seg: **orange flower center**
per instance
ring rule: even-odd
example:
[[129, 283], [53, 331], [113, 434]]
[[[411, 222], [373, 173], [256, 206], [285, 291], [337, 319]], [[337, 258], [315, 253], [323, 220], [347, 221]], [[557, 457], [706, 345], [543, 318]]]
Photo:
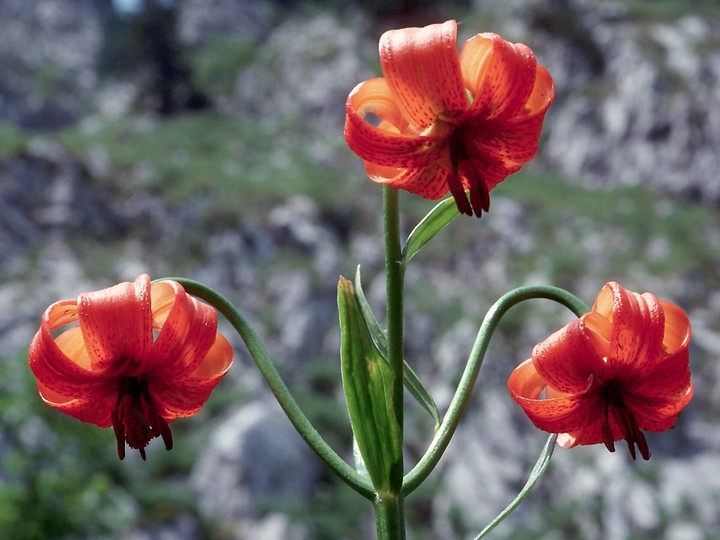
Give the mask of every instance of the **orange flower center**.
[[623, 400], [622, 387], [617, 381], [609, 381], [602, 386], [600, 390], [605, 406], [604, 419], [602, 430], [603, 441], [609, 452], [614, 452], [614, 438], [610, 422], [611, 416], [618, 425], [627, 444], [631, 457], [636, 460], [636, 445], [643, 459], [648, 460], [650, 456], [650, 451], [643, 433], [638, 427], [636, 419]]
[[141, 375], [134, 377], [119, 377], [119, 388], [117, 402], [112, 414], [113, 428], [116, 436], [118, 456], [122, 460], [125, 456], [125, 444], [138, 450], [143, 460], [146, 460], [145, 448], [151, 439], [161, 436], [168, 451], [173, 446], [171, 429], [165, 419], [157, 413], [148, 389], [147, 376]]

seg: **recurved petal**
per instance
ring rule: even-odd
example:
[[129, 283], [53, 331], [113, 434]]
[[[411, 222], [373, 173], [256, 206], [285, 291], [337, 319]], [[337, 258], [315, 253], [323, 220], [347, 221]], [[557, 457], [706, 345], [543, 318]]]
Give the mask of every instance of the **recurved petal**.
[[197, 414], [208, 400], [213, 390], [223, 377], [217, 377], [212, 379], [201, 379], [197, 380], [189, 379], [176, 383], [171, 386], [162, 388], [157, 385], [150, 386], [150, 393], [157, 411], [165, 420], [169, 422], [178, 417], [189, 417]]
[[595, 417], [598, 413], [598, 403], [591, 399], [587, 399], [583, 396], [573, 395], [567, 395], [560, 397], [541, 399], [530, 399], [511, 393], [513, 398], [518, 403], [535, 426], [549, 433], [559, 433], [557, 434], [576, 432], [587, 427], [589, 420]]
[[604, 372], [605, 367], [603, 360], [598, 356], [591, 337], [586, 329], [582, 319], [575, 319], [567, 325], [547, 338], [544, 342], [536, 345], [532, 353], [532, 357], [535, 368], [541, 377], [547, 381], [548, 385], [558, 391], [567, 393], [578, 394], [587, 391], [593, 381], [593, 377]]
[[638, 294], [627, 290], [615, 282], [610, 282], [605, 285], [596, 298], [593, 310], [605, 316], [612, 324], [608, 364], [611, 370], [624, 377], [631, 376], [644, 376], [655, 367], [662, 354], [665, 321], [663, 309], [656, 297], [650, 293]]
[[215, 342], [199, 366], [190, 376], [180, 380], [171, 381], [161, 376], [154, 376], [149, 386], [152, 394], [154, 403], [158, 406], [162, 416], [169, 421], [174, 418], [191, 416], [197, 413], [205, 403], [213, 390], [227, 372], [232, 364], [233, 360], [233, 350], [230, 344], [222, 335], [218, 333]]
[[103, 427], [109, 427], [112, 423], [111, 415], [117, 398], [117, 388], [116, 381], [112, 379], [91, 382], [86, 381], [81, 393], [75, 392], [69, 395], [58, 392], [38, 381], [38, 392], [45, 403], [58, 410], [77, 419]]
[[547, 432], [559, 434], [558, 444], [566, 448], [581, 444], [593, 444], [602, 441], [601, 427], [604, 416], [604, 409], [598, 393], [594, 392], [572, 394], [559, 392], [547, 385], [547, 381], [538, 373], [532, 360], [526, 360], [513, 371], [508, 381], [508, 386], [511, 396], [523, 409], [535, 426]]
[[650, 399], [646, 396], [636, 393], [624, 396], [625, 404], [632, 411], [640, 429], [656, 432], [668, 430], [674, 426], [680, 413], [692, 399], [694, 395], [694, 386], [689, 382], [685, 389], [682, 393], [670, 396], [666, 399]]
[[234, 352], [232, 346], [222, 334], [217, 333], [215, 341], [200, 364], [195, 371], [191, 373], [190, 377], [197, 379], [211, 379], [224, 376], [230, 368], [234, 359]]
[[448, 182], [449, 173], [446, 168], [438, 164], [433, 164], [420, 168], [401, 169], [381, 166], [366, 162], [366, 174], [375, 182], [388, 185], [397, 189], [402, 189], [429, 199], [436, 200], [446, 195], [449, 191]]
[[[537, 64], [534, 54], [528, 47], [522, 44], [511, 44], [496, 34], [485, 33], [476, 35], [465, 43], [460, 54], [460, 61], [465, 82], [473, 97], [469, 113], [473, 116], [480, 116], [487, 119], [506, 120], [515, 116], [524, 111], [531, 96], [534, 106], [538, 106], [538, 95], [549, 91], [541, 87], [536, 90]], [[538, 83], [542, 85], [547, 83], [544, 77]]]
[[527, 359], [513, 370], [508, 380], [508, 388], [514, 399], [537, 399], [546, 388], [548, 383], [538, 374], [533, 363], [532, 359]]
[[[590, 445], [604, 442], [603, 433], [604, 415], [598, 412], [599, 402], [587, 407], [589, 413], [594, 415], [586, 418], [584, 422], [576, 427], [576, 429], [563, 433], [558, 438], [558, 444], [564, 448], [569, 448], [580, 445]], [[610, 427], [613, 437], [613, 441], [617, 441], [624, 438], [620, 427], [612, 416], [609, 419]]]
[[538, 150], [538, 143], [543, 120], [542, 116], [535, 116], [500, 124], [496, 122], [484, 122], [475, 124], [472, 130], [467, 130], [464, 140], [468, 151], [468, 161], [480, 177], [492, 188], [510, 175], [518, 170], [535, 156]]
[[682, 349], [687, 350], [691, 336], [691, 326], [688, 317], [682, 309], [675, 305], [661, 300], [660, 304], [663, 310], [665, 317], [665, 323], [663, 343], [664, 348], [670, 355]]
[[[448, 131], [446, 127], [439, 126], [432, 133], [420, 134], [409, 127], [392, 95], [385, 79], [372, 79], [360, 84], [351, 92], [346, 101], [346, 117], [344, 135], [348, 146], [362, 159], [379, 165], [403, 168], [423, 167], [436, 160], [443, 147], [442, 143]], [[382, 121], [378, 123], [368, 122], [370, 118]]]
[[685, 348], [659, 359], [654, 369], [648, 372], [641, 377], [634, 378], [626, 383], [634, 394], [643, 399], [650, 401], [660, 399], [674, 399], [685, 394], [687, 388], [691, 386], [691, 374], [689, 364], [689, 351]]
[[520, 169], [521, 165], [510, 165], [502, 160], [498, 155], [491, 153], [495, 149], [492, 149], [488, 152], [479, 148], [488, 148], [488, 145], [473, 145], [474, 150], [469, 152], [470, 156], [460, 171], [466, 190], [472, 185], [480, 181], [485, 183], [489, 191], [513, 173]]
[[439, 118], [448, 121], [459, 115], [467, 108], [468, 102], [464, 86], [457, 49], [457, 23], [451, 20], [441, 24], [435, 24], [420, 28], [407, 28], [389, 31], [380, 36], [379, 52], [383, 73], [403, 115], [417, 131], [422, 131], [434, 123]]
[[509, 167], [519, 166], [529, 161], [536, 155], [538, 148], [538, 143], [543, 122], [543, 115], [535, 115], [512, 120], [507, 122], [483, 122], [470, 132], [473, 136], [468, 136], [466, 140], [472, 145], [476, 152], [482, 152], [486, 155], [491, 155]]
[[51, 305], [42, 316], [40, 327], [30, 344], [28, 358], [30, 368], [40, 383], [55, 391], [80, 398], [87, 396], [90, 386], [103, 378], [103, 374], [96, 372], [92, 369], [80, 330], [77, 326], [69, 328], [54, 338], [53, 332], [73, 321], [77, 321], [77, 307], [75, 301], [65, 300]]
[[80, 326], [90, 359], [92, 369], [100, 373], [113, 374], [124, 368], [129, 358], [142, 362], [152, 341], [152, 321], [150, 307], [150, 278], [146, 274], [137, 277], [134, 283], [125, 282], [103, 290], [81, 294], [78, 298], [78, 307]]
[[530, 95], [527, 100], [522, 116], [540, 116], [544, 118], [545, 114], [555, 98], [555, 92], [553, 80], [547, 69], [537, 63], [535, 80], [533, 88]]
[[157, 302], [160, 317], [165, 319], [150, 352], [144, 361], [144, 371], [153, 371], [153, 375], [170, 383], [185, 378], [197, 370], [215, 341], [217, 332], [217, 315], [214, 308], [188, 295], [179, 283], [172, 281], [163, 281], [152, 285], [153, 313]]

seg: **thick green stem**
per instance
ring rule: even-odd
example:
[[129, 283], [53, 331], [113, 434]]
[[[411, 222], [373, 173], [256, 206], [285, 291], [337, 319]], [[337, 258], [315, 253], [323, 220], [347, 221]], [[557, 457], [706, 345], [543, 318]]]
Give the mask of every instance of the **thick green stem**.
[[403, 288], [404, 266], [400, 241], [398, 193], [394, 188], [384, 187], [384, 207], [385, 229], [384, 233], [387, 306], [387, 336], [388, 340], [387, 359], [394, 373], [393, 390], [394, 409], [397, 419], [402, 429], [403, 421], [403, 374], [404, 369], [403, 318]]
[[402, 495], [378, 495], [373, 503], [375, 512], [377, 536], [378, 540], [405, 540], [404, 514], [404, 507]]
[[[385, 264], [386, 275], [387, 359], [393, 372], [392, 391], [392, 406], [402, 439], [404, 414], [404, 372], [403, 317], [403, 289], [404, 267], [400, 237], [399, 212], [399, 195], [397, 189], [385, 186], [383, 193]], [[390, 531], [397, 529], [404, 533], [403, 498], [398, 496], [402, 487], [403, 469], [401, 460], [400, 466], [394, 469], [395, 477], [390, 479], [390, 484], [397, 510], [386, 515], [399, 520], [395, 526], [388, 525]], [[396, 538], [396, 536], [383, 537], [379, 528], [378, 538]]]
[[369, 481], [358, 473], [333, 450], [317, 431], [296, 402], [269, 357], [261, 341], [249, 324], [236, 308], [224, 297], [204, 284], [184, 278], [164, 278], [174, 280], [181, 284], [187, 292], [207, 302], [224, 315], [243, 340], [249, 352], [268, 384], [275, 397], [296, 429], [323, 462], [327, 464], [340, 478], [356, 491], [368, 499], [374, 501], [376, 496], [375, 491]]
[[553, 300], [567, 307], [578, 316], [589, 311], [588, 306], [580, 299], [561, 288], [541, 285], [517, 288], [505, 294], [493, 305], [486, 315], [480, 328], [467, 364], [455, 393], [441, 424], [436, 431], [434, 438], [425, 454], [414, 468], [404, 477], [402, 494], [406, 496], [419, 486], [431, 472], [440, 460], [456, 429], [469, 400], [492, 335], [504, 314], [513, 306], [528, 299], [543, 298]]

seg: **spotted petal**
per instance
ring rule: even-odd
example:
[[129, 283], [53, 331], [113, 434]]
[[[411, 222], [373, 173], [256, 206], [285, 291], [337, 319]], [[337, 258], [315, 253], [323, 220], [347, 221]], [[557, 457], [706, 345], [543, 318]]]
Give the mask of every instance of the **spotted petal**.
[[578, 430], [583, 424], [585, 419], [593, 416], [593, 402], [586, 399], [582, 395], [564, 394], [555, 393], [553, 397], [541, 399], [541, 393], [546, 389], [547, 383], [542, 376], [538, 373], [532, 360], [527, 360], [513, 370], [508, 381], [508, 388], [512, 397], [523, 409], [532, 422], [539, 428], [552, 433], [564, 433]]
[[603, 361], [598, 355], [592, 339], [581, 319], [576, 319], [560, 330], [554, 333], [534, 348], [532, 355], [533, 364], [539, 375], [551, 387], [559, 392], [578, 393], [586, 392], [592, 383], [594, 374], [602, 373], [605, 368]]
[[[372, 79], [357, 86], [349, 95], [346, 104], [345, 138], [349, 147], [359, 156], [365, 160], [378, 165], [402, 168], [416, 168], [423, 167], [435, 161], [443, 150], [443, 143], [446, 129], [439, 129], [432, 133], [420, 134], [409, 126], [392, 95], [385, 79]], [[382, 121], [377, 126], [369, 121], [369, 115]]]
[[374, 181], [382, 184], [386, 184], [398, 189], [403, 189], [409, 192], [417, 194], [427, 199], [436, 200], [446, 195], [448, 191], [448, 169], [438, 164], [434, 164], [421, 168], [398, 169], [378, 166], [371, 163], [366, 163], [366, 171], [369, 177]]
[[440, 24], [435, 24], [420, 28], [409, 28], [388, 31], [380, 37], [379, 52], [383, 73], [403, 115], [417, 131], [421, 132], [436, 122], [438, 118], [450, 120], [460, 115], [469, 105], [465, 90], [456, 46], [457, 30], [457, 23], [451, 20]]
[[152, 285], [152, 297], [153, 313], [165, 318], [155, 342], [143, 362], [144, 371], [171, 384], [186, 377], [197, 369], [215, 340], [217, 331], [217, 316], [214, 309], [186, 294], [182, 286], [175, 281], [164, 281]]
[[114, 379], [103, 379], [91, 382], [85, 381], [80, 391], [75, 391], [70, 395], [59, 393], [42, 383], [38, 381], [38, 392], [45, 403], [63, 413], [85, 422], [91, 423], [103, 428], [108, 427], [112, 424], [112, 411], [116, 404], [117, 398], [117, 385]]
[[[514, 44], [506, 41], [496, 34], [485, 33], [477, 35], [465, 42], [460, 55], [460, 62], [466, 85], [473, 97], [470, 113], [473, 116], [480, 116], [486, 120], [506, 121], [525, 111], [528, 102], [536, 89], [537, 63], [534, 55], [528, 47], [522, 44]], [[541, 89], [549, 96], [549, 89]], [[545, 109], [551, 103], [547, 102]], [[533, 102], [538, 100], [534, 97]]]
[[91, 367], [94, 371], [108, 375], [124, 370], [128, 361], [136, 362], [146, 357], [147, 351], [152, 342], [152, 324], [150, 294], [150, 277], [142, 274], [133, 283], [125, 282], [103, 290], [81, 294], [78, 298], [78, 307], [80, 326], [90, 360]]
[[158, 407], [161, 415], [169, 421], [174, 418], [191, 416], [197, 413], [205, 403], [213, 390], [230, 368], [233, 362], [233, 349], [229, 342], [220, 334], [216, 334], [217, 338], [195, 370], [187, 376], [179, 380], [170, 381], [162, 377], [153, 378], [149, 387], [154, 401]]
[[646, 293], [641, 295], [625, 289], [615, 282], [608, 282], [597, 296], [593, 310], [605, 316], [612, 323], [612, 333], [608, 358], [609, 365], [618, 372], [622, 372], [624, 377], [642, 377], [651, 369], [662, 351], [665, 322], [662, 307], [654, 295]]

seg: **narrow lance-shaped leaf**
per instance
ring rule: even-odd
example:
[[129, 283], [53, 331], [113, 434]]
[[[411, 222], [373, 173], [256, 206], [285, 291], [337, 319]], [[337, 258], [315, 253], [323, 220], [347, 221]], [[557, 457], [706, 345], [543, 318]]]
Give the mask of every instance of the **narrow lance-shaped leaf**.
[[403, 259], [406, 265], [411, 259], [418, 252], [439, 232], [457, 217], [460, 213], [453, 198], [448, 198], [437, 204], [418, 224], [409, 235], [403, 251]]
[[343, 386], [354, 436], [365, 467], [372, 483], [378, 493], [393, 494], [399, 493], [402, 481], [402, 436], [400, 425], [395, 417], [392, 404], [392, 370], [373, 342], [363, 316], [352, 282], [341, 277], [338, 287], [338, 303], [341, 332], [341, 362]]
[[511, 503], [479, 533], [475, 540], [481, 540], [514, 511], [527, 497], [548, 468], [552, 457], [557, 438], [557, 434], [552, 434], [548, 438], [533, 468], [525, 485]]
[[[360, 274], [360, 269], [359, 265], [356, 272], [355, 283], [356, 295], [362, 311], [368, 330], [375, 345], [384, 359], [387, 360], [387, 338], [372, 311], [362, 289]], [[408, 363], [404, 360], [404, 385], [410, 393], [427, 411], [432, 417], [436, 427], [440, 425], [441, 421], [439, 410], [432, 396]]]

